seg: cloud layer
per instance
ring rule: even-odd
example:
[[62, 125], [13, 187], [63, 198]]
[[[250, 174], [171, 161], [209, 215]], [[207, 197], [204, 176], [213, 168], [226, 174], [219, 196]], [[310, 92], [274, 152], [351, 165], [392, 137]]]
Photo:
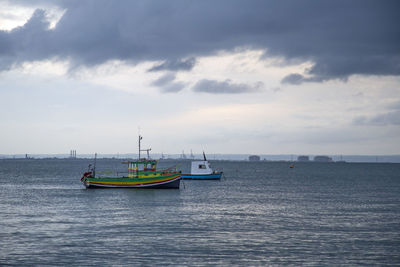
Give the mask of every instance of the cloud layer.
[[185, 86], [184, 82], [179, 82], [175, 81], [176, 77], [175, 74], [171, 73], [167, 73], [151, 83], [152, 86], [155, 86], [160, 88], [161, 92], [166, 93], [173, 93], [181, 91]]
[[353, 120], [353, 124], [356, 125], [370, 125], [379, 126], [396, 125], [400, 125], [400, 102], [396, 102], [394, 103], [393, 103], [386, 108], [390, 109], [386, 112], [382, 113], [372, 116], [369, 117], [365, 116], [361, 116], [357, 117]]
[[215, 94], [232, 94], [247, 93], [256, 92], [260, 90], [264, 85], [262, 82], [258, 82], [253, 86], [245, 84], [236, 84], [229, 80], [223, 81], [222, 82], [218, 81], [204, 79], [197, 82], [193, 87], [193, 91], [198, 92], [208, 93]]
[[231, 51], [238, 48], [261, 49], [265, 51], [264, 57], [282, 57], [286, 63], [311, 61], [315, 64], [305, 73], [293, 73], [284, 78], [282, 82], [294, 84], [300, 84], [304, 82], [318, 82], [334, 79], [346, 80], [352, 74], [373, 75], [400, 75], [400, 30], [399, 1], [343, 1], [266, 1], [262, 0], [244, 1], [240, 0], [218, 1], [187, 1], [181, 0], [163, 1], [159, 0], [131, 1], [88, 0], [86, 1], [61, 1], [56, 3], [66, 10], [56, 27], [49, 29], [44, 10], [37, 10], [24, 26], [8, 31], [0, 31], [0, 70], [6, 70], [24, 62], [47, 59], [68, 60], [71, 64], [71, 68], [82, 66], [93, 66], [112, 60], [120, 60], [134, 64], [146, 61], [162, 61], [148, 71], [159, 71], [170, 70], [174, 71], [191, 70], [196, 62], [196, 57], [210, 55], [222, 50]]

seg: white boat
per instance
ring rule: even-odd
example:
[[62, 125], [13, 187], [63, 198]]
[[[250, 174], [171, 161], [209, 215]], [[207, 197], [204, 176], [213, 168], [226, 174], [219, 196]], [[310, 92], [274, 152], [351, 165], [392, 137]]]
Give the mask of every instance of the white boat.
[[190, 174], [181, 174], [181, 178], [184, 179], [188, 179], [207, 180], [216, 180], [221, 179], [222, 175], [223, 172], [217, 172], [212, 169], [210, 165], [205, 156], [204, 152], [203, 151], [204, 160], [202, 161], [192, 161], [191, 164], [191, 170]]

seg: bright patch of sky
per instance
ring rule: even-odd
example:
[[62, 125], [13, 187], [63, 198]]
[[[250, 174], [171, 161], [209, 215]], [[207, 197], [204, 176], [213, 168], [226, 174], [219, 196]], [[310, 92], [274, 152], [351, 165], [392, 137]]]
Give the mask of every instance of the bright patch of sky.
[[[46, 10], [46, 17], [50, 24], [50, 29], [53, 29], [64, 13], [66, 11], [54, 5], [50, 5], [47, 3], [29, 6], [19, 5], [14, 5], [19, 1], [6, 1], [2, 0], [0, 3], [0, 30], [4, 30], [9, 31], [17, 27], [23, 26], [32, 15], [37, 8], [41, 8]], [[32, 5], [34, 2], [32, 0]]]

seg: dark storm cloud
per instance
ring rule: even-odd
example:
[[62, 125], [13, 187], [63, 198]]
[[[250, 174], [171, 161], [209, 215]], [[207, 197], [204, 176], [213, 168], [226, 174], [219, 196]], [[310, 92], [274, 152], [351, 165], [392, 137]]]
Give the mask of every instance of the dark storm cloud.
[[175, 74], [169, 73], [166, 74], [162, 76], [158, 79], [153, 82], [152, 83], [153, 86], [157, 86], [160, 87], [170, 83], [174, 81], [176, 77]]
[[185, 86], [185, 84], [181, 82], [173, 82], [175, 83], [171, 83], [161, 88], [161, 92], [166, 93], [175, 93], [181, 91]]
[[296, 1], [236, 0], [217, 1], [155, 0], [133, 1], [88, 0], [86, 1], [61, 1], [48, 3], [59, 5], [66, 10], [63, 16], [55, 28], [49, 30], [43, 11], [37, 11], [25, 26], [9, 31], [0, 31], [0, 68], [4, 70], [22, 62], [45, 59], [68, 59], [73, 66], [90, 66], [100, 64], [110, 60], [122, 60], [134, 64], [149, 60], [164, 61], [160, 65], [153, 67], [150, 71], [165, 70], [189, 70], [194, 66], [196, 57], [215, 53], [220, 50], [231, 51], [239, 47], [249, 49], [263, 49], [265, 53], [264, 57], [282, 57], [287, 63], [311, 61], [315, 64], [305, 73], [290, 74], [282, 82], [298, 84], [312, 81], [317, 82], [333, 79], [345, 80], [352, 74], [375, 75], [400, 75], [400, 30], [399, 1], [347, 0]]
[[237, 84], [233, 83], [229, 80], [223, 81], [222, 82], [218, 81], [204, 79], [199, 81], [193, 86], [192, 90], [196, 92], [200, 92], [216, 94], [232, 94], [247, 93], [256, 92], [260, 90], [263, 86], [263, 82], [258, 82], [253, 86], [245, 84]]
[[290, 74], [282, 79], [282, 83], [293, 84], [297, 85], [302, 83], [304, 81], [304, 77], [302, 75], [298, 74]]
[[164, 62], [149, 69], [150, 72], [167, 70], [174, 71], [189, 71], [194, 67], [196, 60], [193, 58], [189, 58], [191, 59], [183, 60], [175, 60], [171, 61], [171, 60], [164, 61]]
[[281, 81], [282, 84], [288, 84], [299, 85], [305, 82], [321, 82], [329, 80], [333, 78], [342, 79], [340, 80], [347, 81], [348, 77], [349, 76], [342, 76], [334, 77], [327, 75], [316, 75], [309, 77], [305, 77], [302, 75], [297, 73], [293, 73], [284, 77]]
[[177, 82], [175, 81], [176, 77], [175, 74], [171, 73], [167, 73], [151, 83], [152, 86], [159, 87], [161, 91], [161, 92], [168, 93], [172, 93], [181, 91], [185, 86], [186, 85], [182, 82]]

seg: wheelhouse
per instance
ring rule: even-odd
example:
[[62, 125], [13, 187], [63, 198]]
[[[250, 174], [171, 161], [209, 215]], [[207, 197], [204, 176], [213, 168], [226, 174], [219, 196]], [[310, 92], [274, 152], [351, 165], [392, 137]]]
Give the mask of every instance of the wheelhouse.
[[140, 161], [134, 161], [126, 162], [128, 165], [128, 177], [131, 178], [137, 177], [139, 174], [140, 173], [146, 174], [146, 172], [154, 172], [156, 171], [157, 161], [153, 160], [142, 160]]

